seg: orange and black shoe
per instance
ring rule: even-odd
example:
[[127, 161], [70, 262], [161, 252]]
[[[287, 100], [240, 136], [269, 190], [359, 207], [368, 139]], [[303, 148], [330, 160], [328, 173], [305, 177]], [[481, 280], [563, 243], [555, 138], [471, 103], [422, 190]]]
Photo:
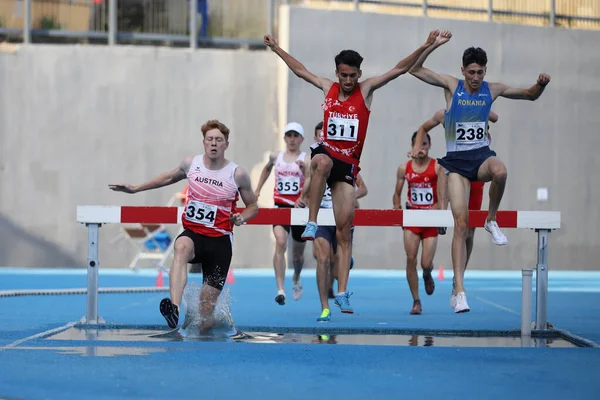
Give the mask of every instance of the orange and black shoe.
[[422, 312], [422, 308], [421, 301], [419, 300], [415, 300], [413, 304], [413, 306], [410, 312], [411, 315], [420, 315]]
[[432, 276], [433, 267], [427, 269], [423, 269], [423, 277], [425, 289], [427, 295], [431, 295], [434, 293], [435, 287], [435, 282]]

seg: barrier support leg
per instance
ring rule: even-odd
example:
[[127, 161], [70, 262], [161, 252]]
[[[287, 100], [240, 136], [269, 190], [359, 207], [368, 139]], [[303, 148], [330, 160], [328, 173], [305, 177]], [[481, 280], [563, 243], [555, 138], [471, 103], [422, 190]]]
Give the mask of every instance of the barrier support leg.
[[98, 253], [99, 246], [98, 242], [99, 238], [99, 229], [102, 224], [96, 223], [87, 223], [86, 226], [88, 229], [88, 254], [87, 287], [87, 305], [86, 316], [79, 322], [83, 324], [95, 324], [104, 323], [104, 320], [98, 316], [98, 270], [99, 266]]
[[532, 283], [533, 269], [522, 269], [522, 308], [521, 331], [521, 336], [530, 336], [531, 334], [532, 301]]
[[535, 326], [537, 330], [547, 330], [547, 308], [548, 286], [548, 240], [550, 229], [536, 229], [538, 236], [538, 250], [536, 276], [536, 321]]

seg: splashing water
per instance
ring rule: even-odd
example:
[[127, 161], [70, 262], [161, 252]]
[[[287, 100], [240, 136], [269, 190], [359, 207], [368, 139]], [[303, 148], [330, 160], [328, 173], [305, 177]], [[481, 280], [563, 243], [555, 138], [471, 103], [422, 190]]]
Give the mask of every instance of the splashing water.
[[228, 338], [237, 331], [232, 316], [230, 309], [230, 305], [232, 300], [229, 288], [223, 289], [217, 301], [213, 314], [216, 323], [215, 327], [208, 332], [204, 333], [200, 332], [200, 325], [202, 321], [202, 317], [200, 314], [200, 299], [202, 287], [194, 282], [190, 282], [186, 287], [183, 294], [183, 304], [185, 311], [185, 318], [181, 330], [182, 335], [187, 338], [199, 338], [203, 337], [220, 338]]

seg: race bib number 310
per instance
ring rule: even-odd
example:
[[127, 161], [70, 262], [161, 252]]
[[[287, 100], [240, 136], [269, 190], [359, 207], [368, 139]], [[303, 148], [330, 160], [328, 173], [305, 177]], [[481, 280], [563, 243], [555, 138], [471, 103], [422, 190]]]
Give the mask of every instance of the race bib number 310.
[[215, 222], [218, 206], [206, 204], [195, 200], [189, 200], [186, 206], [185, 213], [185, 218], [189, 221], [195, 223], [201, 224], [209, 227], [213, 227]]
[[411, 203], [415, 205], [433, 205], [433, 188], [411, 188]]
[[330, 140], [349, 141], [356, 142], [358, 137], [359, 120], [355, 119], [337, 118], [330, 117], [328, 121], [327, 132], [327, 138]]
[[486, 136], [486, 122], [456, 122], [456, 142], [458, 143], [471, 144], [478, 143], [484, 140]]

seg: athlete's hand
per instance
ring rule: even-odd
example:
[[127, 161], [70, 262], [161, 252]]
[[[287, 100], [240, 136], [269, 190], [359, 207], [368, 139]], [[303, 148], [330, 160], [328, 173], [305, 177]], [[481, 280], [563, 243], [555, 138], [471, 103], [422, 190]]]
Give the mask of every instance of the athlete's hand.
[[307, 202], [305, 198], [302, 196], [300, 196], [295, 202], [294, 206], [296, 207], [294, 208], [304, 208], [307, 206]]
[[305, 175], [305, 171], [306, 165], [304, 161], [300, 160], [296, 161], [296, 163], [299, 167], [303, 175]]
[[415, 148], [411, 149], [407, 154], [407, 156], [414, 159], [418, 158], [418, 157], [420, 150]]
[[136, 189], [133, 185], [125, 184], [109, 184], [109, 189], [113, 190], [114, 191], [122, 192], [130, 194], [132, 194], [136, 193]]
[[276, 39], [271, 35], [265, 35], [264, 38], [264, 44], [272, 50], [278, 45]]
[[439, 30], [435, 30], [430, 32], [425, 44], [428, 46], [434, 43], [440, 32]]
[[435, 41], [436, 46], [440, 46], [446, 43], [450, 40], [452, 36], [451, 32], [446, 30], [441, 30]]
[[237, 226], [241, 226], [244, 222], [243, 218], [241, 215], [241, 213], [234, 213], [236, 214], [230, 213], [230, 220], [233, 224]]
[[550, 82], [551, 78], [548, 74], [542, 73], [541, 73], [538, 78], [537, 83], [541, 86], [545, 86]]

